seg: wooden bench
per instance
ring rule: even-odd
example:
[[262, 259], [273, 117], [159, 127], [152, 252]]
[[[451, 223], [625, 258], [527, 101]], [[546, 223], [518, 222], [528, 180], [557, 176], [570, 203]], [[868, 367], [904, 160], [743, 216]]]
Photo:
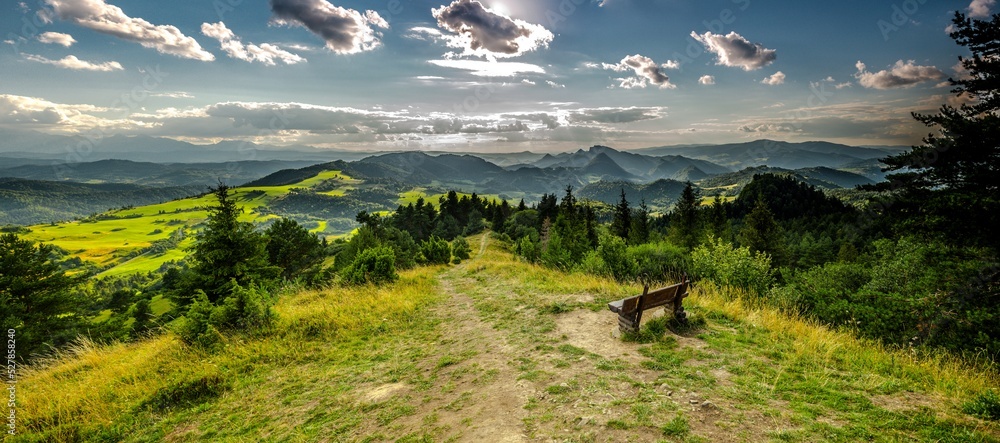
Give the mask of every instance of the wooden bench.
[[619, 327], [622, 332], [638, 332], [643, 310], [649, 309], [672, 304], [674, 317], [681, 322], [686, 322], [686, 316], [682, 304], [683, 299], [687, 297], [690, 281], [685, 275], [682, 282], [651, 291], [648, 286], [644, 287], [643, 294], [607, 303], [610, 311], [618, 313], [619, 321]]

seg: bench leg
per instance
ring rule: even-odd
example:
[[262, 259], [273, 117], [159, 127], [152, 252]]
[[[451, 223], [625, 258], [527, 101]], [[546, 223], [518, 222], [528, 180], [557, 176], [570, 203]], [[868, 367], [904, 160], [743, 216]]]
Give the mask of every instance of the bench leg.
[[623, 314], [619, 313], [619, 328], [622, 333], [633, 333], [638, 332], [641, 319], [641, 310], [631, 315]]
[[676, 320], [682, 324], [687, 324], [687, 316], [682, 304], [683, 297], [678, 297], [673, 305], [673, 313]]

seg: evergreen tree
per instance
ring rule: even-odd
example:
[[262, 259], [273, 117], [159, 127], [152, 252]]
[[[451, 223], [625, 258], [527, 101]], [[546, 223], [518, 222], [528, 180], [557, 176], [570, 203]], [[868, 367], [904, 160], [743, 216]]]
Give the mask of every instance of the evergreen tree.
[[624, 240], [629, 240], [629, 231], [632, 225], [632, 213], [623, 188], [622, 187], [620, 202], [615, 206], [613, 218], [611, 226], [611, 233]]
[[994, 14], [990, 20], [974, 20], [956, 12], [951, 37], [971, 52], [973, 57], [959, 57], [960, 64], [968, 73], [963, 78], [950, 80], [958, 97], [973, 101], [958, 108], [945, 104], [936, 115], [913, 114], [913, 118], [938, 131], [924, 138], [924, 144], [904, 153], [882, 159], [888, 170], [896, 172], [887, 176], [887, 181], [874, 186], [877, 190], [892, 191], [893, 195], [881, 204], [888, 219], [894, 222], [897, 232], [920, 232], [926, 235], [942, 235], [950, 243], [991, 246], [994, 251], [1000, 250], [1000, 236], [996, 235], [995, 228], [1000, 222], [1000, 48], [1000, 15]]
[[691, 182], [687, 182], [685, 187], [682, 192], [680, 198], [670, 216], [672, 231], [671, 235], [675, 242], [687, 248], [693, 248], [698, 244], [699, 234], [699, 198], [698, 193]]
[[270, 226], [265, 232], [267, 243], [266, 249], [270, 263], [281, 268], [283, 278], [292, 279], [308, 269], [322, 263], [324, 250], [322, 243], [317, 236], [293, 220], [282, 218]]
[[65, 344], [76, 336], [78, 327], [85, 324], [80, 312], [88, 303], [81, 292], [73, 290], [82, 280], [66, 275], [52, 258], [54, 249], [51, 245], [37, 244], [11, 233], [0, 235], [0, 320], [3, 330], [16, 329], [17, 354], [26, 359], [32, 355]]
[[650, 224], [649, 211], [643, 199], [637, 209], [635, 209], [631, 217], [628, 242], [633, 245], [638, 245], [643, 244], [649, 241], [650, 231]]
[[272, 280], [277, 276], [279, 270], [269, 264], [265, 240], [262, 234], [256, 231], [252, 223], [240, 221], [239, 217], [243, 211], [242, 207], [237, 206], [236, 196], [231, 193], [232, 188], [220, 182], [218, 186], [211, 191], [217, 199], [217, 204], [210, 208], [206, 227], [198, 236], [198, 241], [193, 249], [192, 256], [197, 287], [204, 290], [210, 302], [217, 303], [230, 292], [232, 283], [244, 287]]
[[725, 204], [720, 194], [716, 194], [709, 213], [710, 222], [713, 235], [717, 238], [729, 241], [729, 220], [726, 211]]
[[782, 264], [783, 253], [782, 240], [780, 229], [762, 196], [758, 198], [754, 208], [744, 221], [744, 226], [739, 235], [739, 239], [741, 246], [749, 248], [752, 252], [762, 252], [770, 255], [772, 264], [777, 265]]

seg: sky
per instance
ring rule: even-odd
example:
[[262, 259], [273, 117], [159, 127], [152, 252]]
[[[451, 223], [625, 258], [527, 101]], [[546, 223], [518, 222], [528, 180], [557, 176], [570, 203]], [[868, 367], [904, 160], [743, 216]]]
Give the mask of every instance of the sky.
[[302, 145], [349, 150], [419, 150], [483, 152], [566, 151], [598, 144], [624, 149], [682, 144], [738, 143], [763, 138], [791, 141], [823, 140], [854, 145], [913, 145], [930, 131], [912, 119], [910, 112], [934, 113], [942, 104], [960, 105], [946, 80], [962, 76], [956, 62], [966, 52], [947, 35], [955, 10], [982, 19], [997, 11], [995, 0], [951, 1], [908, 0], [817, 2], [765, 0], [177, 0], [34, 0], [3, 2], [0, 11], [0, 128], [99, 137], [119, 134], [165, 137], [201, 144], [237, 139], [282, 146]]

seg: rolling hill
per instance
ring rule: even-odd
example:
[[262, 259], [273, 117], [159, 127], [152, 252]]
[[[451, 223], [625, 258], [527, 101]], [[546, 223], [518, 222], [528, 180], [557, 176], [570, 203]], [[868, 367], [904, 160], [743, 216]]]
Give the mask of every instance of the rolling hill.
[[633, 152], [652, 156], [679, 155], [707, 161], [735, 170], [764, 165], [787, 169], [796, 169], [814, 167], [821, 167], [837, 168], [863, 160], [879, 159], [895, 152], [900, 152], [907, 148], [900, 148], [894, 151], [887, 147], [879, 148], [858, 147], [826, 142], [813, 142], [793, 143], [766, 139], [742, 143], [714, 145], [671, 147], [672, 146], [638, 149]]
[[305, 167], [316, 163], [308, 161], [250, 161], [215, 163], [162, 163], [140, 162], [125, 160], [100, 160], [95, 162], [68, 163], [24, 164], [0, 169], [0, 177], [10, 177], [35, 180], [92, 183], [125, 183], [159, 187], [182, 186], [196, 186], [207, 187], [215, 184], [220, 180], [230, 183], [239, 184], [265, 176], [284, 169]]

